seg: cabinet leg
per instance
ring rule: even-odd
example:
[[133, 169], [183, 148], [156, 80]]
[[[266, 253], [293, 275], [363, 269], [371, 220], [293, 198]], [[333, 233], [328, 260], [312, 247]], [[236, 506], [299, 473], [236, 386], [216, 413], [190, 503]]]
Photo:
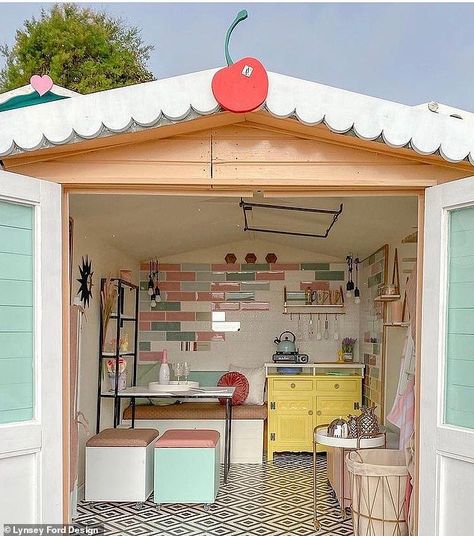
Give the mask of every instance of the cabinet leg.
[[273, 450], [267, 449], [267, 461], [269, 462], [273, 462]]

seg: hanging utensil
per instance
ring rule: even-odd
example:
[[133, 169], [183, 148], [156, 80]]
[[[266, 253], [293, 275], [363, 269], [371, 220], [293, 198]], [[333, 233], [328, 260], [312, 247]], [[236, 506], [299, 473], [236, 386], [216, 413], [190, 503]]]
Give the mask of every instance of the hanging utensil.
[[334, 340], [339, 340], [339, 329], [338, 320], [338, 316], [336, 313], [335, 317], [334, 326], [334, 331], [333, 336]]
[[318, 314], [317, 323], [317, 333], [316, 337], [318, 341], [322, 339], [321, 328], [321, 323], [320, 314]]
[[326, 314], [325, 324], [324, 335], [324, 339], [329, 339], [329, 326], [328, 315]]
[[308, 337], [310, 340], [314, 340], [314, 331], [313, 314], [310, 314], [309, 316], [308, 329]]

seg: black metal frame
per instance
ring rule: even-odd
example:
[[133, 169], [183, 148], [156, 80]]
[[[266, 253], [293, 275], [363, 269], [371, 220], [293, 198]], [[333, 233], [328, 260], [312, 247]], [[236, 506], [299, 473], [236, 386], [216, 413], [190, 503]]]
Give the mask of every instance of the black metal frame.
[[[338, 210], [319, 209], [315, 208], [297, 207], [259, 203], [246, 202], [241, 198], [239, 205], [242, 209], [244, 218], [244, 231], [249, 231], [269, 233], [296, 236], [300, 236], [314, 238], [327, 238], [332, 228], [343, 211], [343, 204], [341, 203]], [[263, 228], [250, 227], [248, 224], [247, 212], [253, 210], [253, 208], [259, 208], [277, 210], [296, 211], [332, 215], [333, 217], [331, 222], [324, 234], [305, 233]]]
[[[115, 367], [116, 373], [119, 369], [119, 360], [121, 356], [120, 349], [120, 336], [124, 321], [129, 321], [134, 323], [134, 343], [133, 352], [127, 352], [125, 357], [129, 357], [133, 358], [133, 366], [132, 385], [136, 386], [138, 358], [138, 298], [139, 286], [119, 278], [111, 278], [111, 281], [117, 282], [117, 313], [110, 318], [116, 319], [116, 332], [115, 355], [111, 356], [104, 355], [103, 348], [103, 315], [102, 292], [105, 284], [106, 278], [101, 278], [100, 326], [99, 333], [99, 368], [98, 375], [96, 433], [100, 432], [101, 404], [102, 398], [113, 398], [113, 404], [114, 410], [113, 423], [114, 429], [120, 424], [121, 402], [121, 397], [118, 396], [118, 390], [119, 374], [115, 373], [115, 383], [113, 392], [109, 393], [102, 393], [103, 369], [103, 359], [115, 359]], [[124, 304], [124, 292], [126, 286], [135, 293], [135, 309], [133, 318], [123, 318]], [[135, 400], [132, 398], [132, 412], [135, 413]]]

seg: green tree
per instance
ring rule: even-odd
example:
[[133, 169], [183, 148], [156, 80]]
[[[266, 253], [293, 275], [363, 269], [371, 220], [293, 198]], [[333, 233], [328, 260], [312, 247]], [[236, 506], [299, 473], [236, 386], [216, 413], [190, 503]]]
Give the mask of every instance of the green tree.
[[49, 74], [56, 84], [84, 94], [154, 80], [153, 74], [147, 70], [146, 64], [153, 46], [143, 44], [139, 28], [127, 26], [121, 19], [113, 18], [105, 13], [83, 8], [72, 4], [57, 4], [48, 10], [42, 12], [39, 19], [26, 20], [23, 28], [17, 31], [15, 42], [11, 48], [5, 45], [0, 47], [0, 53], [6, 58], [6, 65], [0, 72], [0, 90], [7, 91], [27, 84], [33, 74]]

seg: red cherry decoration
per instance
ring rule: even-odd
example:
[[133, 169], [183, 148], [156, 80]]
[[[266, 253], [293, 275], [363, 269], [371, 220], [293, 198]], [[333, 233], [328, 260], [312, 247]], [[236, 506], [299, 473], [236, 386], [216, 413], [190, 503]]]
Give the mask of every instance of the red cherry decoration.
[[218, 71], [214, 76], [212, 80], [212, 89], [214, 96], [219, 104], [226, 110], [236, 113], [243, 113], [252, 111], [256, 109], [264, 103], [268, 93], [268, 76], [265, 68], [259, 60], [251, 57], [247, 57], [233, 63], [228, 51], [228, 47], [231, 34], [237, 24], [248, 17], [247, 10], [241, 10], [227, 32], [225, 44], [225, 53], [228, 66]]

